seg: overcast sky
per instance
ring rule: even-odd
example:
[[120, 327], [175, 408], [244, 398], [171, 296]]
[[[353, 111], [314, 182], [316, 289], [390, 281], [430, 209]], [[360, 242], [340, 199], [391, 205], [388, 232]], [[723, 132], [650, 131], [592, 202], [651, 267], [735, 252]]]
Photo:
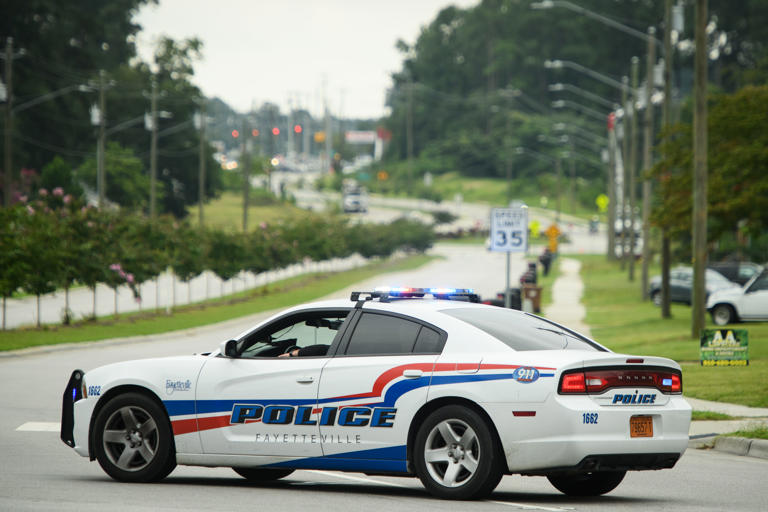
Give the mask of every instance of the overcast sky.
[[334, 114], [348, 117], [378, 117], [383, 116], [385, 91], [391, 84], [391, 73], [400, 69], [402, 58], [394, 45], [399, 38], [410, 44], [415, 41], [422, 27], [432, 21], [440, 10], [449, 5], [465, 7], [476, 5], [479, 0], [160, 0], [159, 6], [145, 6], [135, 19], [144, 28], [138, 37], [139, 53], [146, 60], [150, 61], [158, 36], [165, 35], [178, 39], [196, 36], [204, 42], [203, 59], [196, 64], [194, 81], [208, 97], [218, 96], [237, 110], [243, 112], [265, 101], [276, 103], [285, 111], [290, 101], [318, 114], [322, 111], [323, 86], [325, 82], [329, 106]]

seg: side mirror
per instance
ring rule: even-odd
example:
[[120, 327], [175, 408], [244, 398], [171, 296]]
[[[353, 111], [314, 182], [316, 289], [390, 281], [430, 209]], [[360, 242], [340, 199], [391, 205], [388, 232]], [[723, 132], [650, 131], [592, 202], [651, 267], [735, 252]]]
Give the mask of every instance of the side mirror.
[[229, 340], [225, 341], [220, 344], [220, 354], [226, 357], [233, 358], [238, 358], [237, 345], [237, 341], [233, 339]]

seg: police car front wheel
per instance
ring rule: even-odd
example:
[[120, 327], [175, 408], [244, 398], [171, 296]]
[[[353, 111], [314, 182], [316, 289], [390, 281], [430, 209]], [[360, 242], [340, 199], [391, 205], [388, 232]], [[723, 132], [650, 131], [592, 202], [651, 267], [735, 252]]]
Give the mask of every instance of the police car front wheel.
[[141, 394], [135, 393], [126, 393], [112, 398], [99, 412], [94, 423], [93, 432], [93, 445], [96, 457], [104, 471], [116, 480], [130, 482], [154, 482], [164, 479], [175, 467], [175, 453], [170, 425], [164, 412], [156, 402]]
[[429, 415], [418, 431], [415, 442], [414, 463], [417, 475], [429, 492], [440, 498], [459, 499], [470, 499], [483, 497], [490, 493], [498, 484], [503, 474], [502, 459], [494, 437], [487, 423], [478, 413], [467, 407], [456, 405], [441, 407]]

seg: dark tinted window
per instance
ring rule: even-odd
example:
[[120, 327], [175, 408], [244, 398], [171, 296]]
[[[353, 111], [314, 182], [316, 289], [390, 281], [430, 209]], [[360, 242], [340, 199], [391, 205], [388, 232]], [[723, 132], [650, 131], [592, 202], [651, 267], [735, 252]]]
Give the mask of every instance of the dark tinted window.
[[765, 273], [754, 281], [750, 287], [748, 291], [752, 292], [764, 290], [768, 290], [768, 273]]
[[434, 330], [424, 326], [422, 326], [415, 344], [413, 351], [415, 353], [441, 353], [444, 345], [444, 340], [441, 334]]
[[348, 355], [398, 354], [405, 353], [411, 353], [421, 328], [420, 324], [397, 317], [367, 313], [363, 313], [360, 318], [351, 337], [346, 353]]
[[456, 318], [484, 331], [517, 351], [542, 350], [560, 350], [564, 349], [579, 350], [604, 350], [586, 338], [564, 327], [532, 315], [524, 315], [512, 310], [495, 307], [484, 308], [448, 309], [442, 311], [443, 313]]

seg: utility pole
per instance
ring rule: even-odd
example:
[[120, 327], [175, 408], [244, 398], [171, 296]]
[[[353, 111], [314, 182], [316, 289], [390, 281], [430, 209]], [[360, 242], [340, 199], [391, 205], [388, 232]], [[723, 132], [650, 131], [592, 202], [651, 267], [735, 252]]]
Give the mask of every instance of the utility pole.
[[294, 133], [293, 112], [294, 108], [293, 105], [293, 98], [289, 93], [288, 104], [288, 126], [287, 130], [288, 144], [287, 155], [292, 159], [295, 153], [294, 138]]
[[409, 78], [407, 84], [407, 101], [406, 124], [407, 164], [407, 186], [410, 191], [412, 185], [413, 169], [412, 170], [413, 146], [413, 83], [409, 75]]
[[[664, 88], [663, 119], [664, 130], [668, 130], [671, 125], [672, 65], [673, 60], [672, 37], [672, 0], [665, 0], [665, 16], [664, 53]], [[671, 253], [669, 233], [666, 226], [662, 226], [661, 268], [662, 283], [661, 288], [661, 314], [662, 318], [671, 318], [670, 297], [670, 267]]]
[[707, 241], [707, 129], [707, 43], [706, 36], [707, 14], [707, 0], [696, 0], [695, 9], [694, 123], [693, 146], [694, 151], [693, 188], [693, 217], [692, 221], [693, 241], [692, 253], [693, 257], [692, 322], [692, 338], [698, 339], [705, 324], [705, 274], [707, 259], [706, 245]]
[[242, 123], [242, 131], [241, 156], [240, 158], [242, 166], [243, 186], [243, 215], [242, 224], [243, 232], [247, 234], [248, 226], [249, 191], [250, 187], [249, 166], [249, 158], [247, 146], [247, 132], [248, 125], [246, 116], [244, 117]]
[[560, 224], [561, 210], [562, 172], [561, 157], [559, 153], [556, 159], [556, 191], [557, 195], [556, 200], [556, 224]]
[[[513, 156], [511, 125], [511, 117], [508, 111], [506, 118], [506, 143], [508, 155], [506, 166], [506, 172], [507, 192], [506, 197], [508, 207], [511, 202], [512, 198], [512, 178]], [[508, 292], [504, 292], [508, 295]]]
[[630, 282], [634, 281], [635, 264], [636, 227], [635, 223], [637, 164], [637, 123], [636, 106], [638, 99], [637, 91], [638, 87], [639, 63], [639, 58], [635, 56], [631, 60], [631, 78], [632, 114], [630, 130], [630, 162], [629, 171], [630, 175], [629, 186], [630, 215], [629, 250], [629, 269], [628, 278]]
[[105, 155], [106, 121], [106, 104], [105, 91], [106, 87], [105, 76], [106, 72], [102, 69], [99, 73], [99, 92], [98, 123], [97, 154], [97, 180], [98, 202], [99, 208], [104, 208], [106, 204]]
[[13, 133], [13, 67], [12, 63], [14, 59], [23, 56], [23, 50], [14, 55], [13, 48], [13, 38], [9, 36], [6, 40], [5, 51], [2, 56], [4, 60], [5, 97], [4, 134], [4, 163], [3, 196], [3, 204], [7, 207], [11, 205], [12, 199], [13, 175], [13, 153], [12, 139]]
[[206, 140], [205, 128], [206, 122], [206, 102], [205, 98], [201, 98], [200, 102], [199, 121], [199, 185], [199, 226], [202, 228], [204, 224], [204, 207], [206, 178], [206, 150], [205, 152]]
[[[646, 82], [646, 104], [644, 120], [644, 133], [643, 166], [644, 174], [649, 172], [652, 165], [652, 160], [654, 117], [654, 109], [651, 99], [654, 87], [654, 70], [656, 58], [655, 49], [655, 35], [656, 31], [654, 27], [648, 27], [648, 38]], [[652, 191], [650, 179], [646, 174], [643, 178], [642, 197], [642, 243], [641, 296], [644, 301], [648, 298], [648, 270], [650, 255], [649, 230], [650, 204]]]
[[158, 124], [157, 101], [157, 81], [153, 76], [151, 87], [151, 136], [150, 159], [150, 218], [153, 219], [156, 217], [156, 190], [157, 168], [157, 140]]
[[328, 106], [327, 97], [326, 95], [325, 100], [325, 150], [327, 161], [327, 165], [326, 172], [330, 172], [332, 165], [332, 141], [331, 122], [331, 118]]
[[615, 119], [615, 113], [611, 112], [608, 117], [607, 123], [608, 135], [608, 153], [609, 157], [608, 162], [608, 204], [609, 204], [607, 221], [608, 227], [608, 244], [607, 261], [614, 261], [616, 257], [615, 250], [616, 244], [615, 233], [616, 211], [616, 154]]
[[624, 109], [624, 116], [622, 120], [622, 155], [623, 159], [622, 166], [622, 200], [620, 216], [621, 222], [620, 240], [621, 244], [621, 259], [620, 270], [625, 270], [628, 257], [627, 249], [626, 215], [628, 204], [628, 192], [627, 181], [629, 158], [629, 140], [630, 130], [628, 124], [629, 118], [634, 115], [633, 106], [629, 103], [628, 92], [629, 78], [625, 75], [622, 79], [623, 88], [621, 93], [622, 99], [622, 105]]
[[576, 177], [575, 164], [575, 158], [573, 155], [575, 154], [575, 150], [573, 142], [571, 142], [570, 147], [571, 158], [570, 159], [570, 173], [569, 194], [569, 198], [571, 213], [575, 213], [576, 209], [575, 194]]

